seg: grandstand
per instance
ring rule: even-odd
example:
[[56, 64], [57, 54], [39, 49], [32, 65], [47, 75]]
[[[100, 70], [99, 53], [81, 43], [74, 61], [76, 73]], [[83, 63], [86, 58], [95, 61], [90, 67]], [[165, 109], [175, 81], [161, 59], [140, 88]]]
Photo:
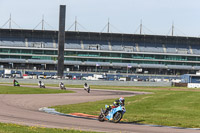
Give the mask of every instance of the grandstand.
[[[81, 32], [67, 31], [66, 33], [64, 61], [65, 69], [69, 68], [72, 71], [89, 71], [93, 72], [95, 71], [108, 72], [112, 71], [121, 72], [126, 72], [127, 70], [132, 73], [164, 74], [169, 75], [173, 75], [189, 73], [194, 73], [200, 69], [200, 38], [188, 37], [161, 36], [155, 35], [120, 34], [114, 33]], [[0, 29], [0, 65], [2, 68], [25, 69], [32, 69], [34, 68], [42, 70], [57, 70], [58, 31], [33, 30], [15, 29]]]

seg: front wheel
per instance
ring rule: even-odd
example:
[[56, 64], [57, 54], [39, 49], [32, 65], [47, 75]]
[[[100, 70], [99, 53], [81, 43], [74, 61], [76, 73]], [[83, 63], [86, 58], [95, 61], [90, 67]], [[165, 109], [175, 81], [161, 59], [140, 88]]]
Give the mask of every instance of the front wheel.
[[101, 113], [98, 118], [99, 121], [102, 122], [104, 121], [104, 115]]
[[122, 116], [122, 112], [116, 112], [115, 115], [114, 113], [113, 122], [117, 123], [121, 120], [123, 115]]

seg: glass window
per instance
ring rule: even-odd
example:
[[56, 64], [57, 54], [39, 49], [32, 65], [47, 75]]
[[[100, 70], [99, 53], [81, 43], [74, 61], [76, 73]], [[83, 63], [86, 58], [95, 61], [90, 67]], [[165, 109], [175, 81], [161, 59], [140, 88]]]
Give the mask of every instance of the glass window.
[[69, 61], [76, 61], [78, 59], [74, 58], [64, 58], [64, 60]]
[[106, 57], [110, 57], [110, 53], [100, 53], [100, 56]]
[[91, 52], [90, 54], [89, 52], [89, 56], [99, 56], [99, 53], [95, 53]]
[[20, 53], [20, 50], [18, 49], [10, 49], [10, 53]]
[[44, 54], [49, 55], [54, 55], [54, 51], [50, 51], [48, 50], [46, 51], [45, 49]]
[[74, 51], [66, 51], [65, 50], [64, 55], [69, 56], [77, 56], [76, 52]]
[[122, 63], [121, 62], [123, 61], [121, 60], [110, 60], [110, 62]]
[[9, 53], [9, 49], [2, 49], [2, 52], [5, 53]]
[[131, 58], [132, 57], [131, 54], [122, 54], [122, 57], [125, 58]]
[[32, 54], [31, 50], [23, 49], [21, 51], [22, 54]]
[[154, 55], [154, 58], [157, 59], [164, 59], [164, 55]]
[[9, 56], [5, 55], [0, 55], [0, 58], [9, 58]]
[[132, 58], [139, 59], [143, 59], [143, 55], [137, 54], [133, 55], [132, 54]]
[[111, 53], [110, 56], [112, 57], [116, 57], [120, 58], [121, 56], [121, 54], [119, 53]]
[[21, 56], [21, 59], [31, 59], [31, 56]]
[[20, 56], [10, 55], [10, 58], [15, 58], [20, 59]]
[[33, 54], [43, 54], [43, 51], [41, 50], [33, 50]]

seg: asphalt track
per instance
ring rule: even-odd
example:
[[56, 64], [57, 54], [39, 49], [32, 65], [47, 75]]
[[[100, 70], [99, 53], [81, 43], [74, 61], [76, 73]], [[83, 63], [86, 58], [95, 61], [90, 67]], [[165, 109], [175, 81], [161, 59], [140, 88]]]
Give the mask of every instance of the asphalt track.
[[[76, 129], [81, 130], [91, 131], [106, 132], [114, 132], [112, 133], [120, 132], [127, 133], [125, 132], [138, 133], [199, 133], [200, 130], [186, 129], [181, 129], [165, 127], [160, 127], [143, 125], [139, 125], [131, 123], [121, 123], [101, 122], [94, 120], [78, 118], [50, 114], [43, 112], [39, 111], [39, 108], [43, 107], [47, 107], [57, 105], [73, 104], [78, 103], [93, 101], [104, 100], [102, 99], [118, 98], [122, 96], [126, 97], [127, 96], [131, 96], [141, 94], [146, 94], [142, 92], [119, 91], [105, 90], [91, 90], [91, 93], [88, 93], [82, 89], [76, 89], [68, 89], [74, 91], [78, 93], [54, 94], [0, 94], [0, 122], [21, 124], [25, 125], [38, 126], [54, 128]], [[56, 89], [56, 87], [48, 87], [52, 89]]]

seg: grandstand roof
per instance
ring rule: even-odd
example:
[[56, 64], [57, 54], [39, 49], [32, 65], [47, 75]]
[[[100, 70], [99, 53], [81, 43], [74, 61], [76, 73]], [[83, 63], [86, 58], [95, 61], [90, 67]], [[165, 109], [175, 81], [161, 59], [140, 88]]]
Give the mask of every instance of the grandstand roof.
[[[146, 35], [132, 34], [112, 33], [89, 32], [82, 32], [66, 31], [66, 39], [69, 40], [86, 40], [103, 41], [124, 42], [136, 42], [134, 43], [141, 42], [156, 43], [161, 44], [165, 43], [182, 44], [195, 44], [200, 45], [200, 38], [194, 37], [173, 36], [151, 35]], [[0, 29], [0, 37], [9, 37], [28, 38], [53, 38], [57, 40], [58, 36], [58, 31], [42, 30], [37, 30], [19, 29]]]

